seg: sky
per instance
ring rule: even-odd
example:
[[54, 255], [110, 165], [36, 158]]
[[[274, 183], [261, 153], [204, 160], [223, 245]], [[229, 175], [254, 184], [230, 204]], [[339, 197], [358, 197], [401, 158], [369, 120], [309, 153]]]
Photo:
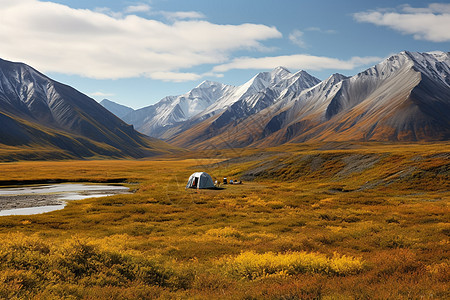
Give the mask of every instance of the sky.
[[0, 58], [28, 64], [53, 79], [69, 85], [99, 101], [105, 98], [136, 109], [151, 105], [168, 95], [179, 95], [187, 92], [205, 80], [216, 81], [233, 85], [241, 85], [258, 73], [282, 66], [293, 72], [304, 70], [322, 80], [335, 73], [351, 76], [376, 64], [393, 54], [403, 51], [450, 51], [450, 6], [449, 2], [380, 0], [374, 1], [348, 0], [159, 0], [47, 0], [0, 0]]

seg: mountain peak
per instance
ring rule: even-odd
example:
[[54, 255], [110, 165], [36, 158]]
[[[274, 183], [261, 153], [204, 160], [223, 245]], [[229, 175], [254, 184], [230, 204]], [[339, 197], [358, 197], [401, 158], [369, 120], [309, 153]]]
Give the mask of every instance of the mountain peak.
[[0, 122], [0, 143], [7, 145], [20, 145], [27, 146], [42, 145], [53, 153], [61, 153], [63, 157], [77, 158], [98, 156], [129, 157], [142, 157], [164, 152], [172, 147], [160, 141], [146, 137], [135, 131], [132, 126], [125, 123], [93, 99], [69, 86], [53, 80], [26, 64], [9, 62], [5, 60], [0, 60], [0, 115], [4, 116]]
[[282, 66], [279, 66], [275, 68], [271, 71], [271, 74], [283, 74], [283, 75], [287, 74], [291, 74], [291, 72], [286, 68]]
[[412, 61], [417, 64], [422, 64], [425, 62], [429, 61], [440, 62], [444, 62], [444, 61], [448, 63], [450, 60], [450, 52], [437, 51], [423, 52], [402, 51], [398, 54], [392, 56], [387, 60], [398, 60], [402, 58], [407, 60]]
[[205, 80], [199, 84], [196, 88], [210, 88], [211, 86], [218, 85], [222, 85], [222, 84], [217, 82], [206, 80]]
[[332, 78], [332, 79], [340, 81], [345, 79], [349, 78], [349, 77], [339, 73], [335, 73], [333, 74], [328, 78]]
[[399, 65], [409, 62], [412, 66], [414, 70], [421, 73], [426, 76], [435, 80], [440, 81], [450, 87], [450, 54], [447, 52], [438, 51], [426, 52], [414, 52], [404, 51], [397, 55], [392, 57], [387, 60], [397, 60]]

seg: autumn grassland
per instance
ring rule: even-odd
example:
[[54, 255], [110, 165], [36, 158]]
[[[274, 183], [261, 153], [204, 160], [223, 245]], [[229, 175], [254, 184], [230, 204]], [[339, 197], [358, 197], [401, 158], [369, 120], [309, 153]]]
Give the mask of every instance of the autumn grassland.
[[[0, 298], [143, 299], [163, 298], [226, 299], [441, 299], [449, 297], [450, 263], [450, 216], [449, 211], [450, 189], [450, 144], [381, 144], [326, 143], [287, 145], [263, 150], [253, 149], [213, 150], [145, 160], [115, 160], [0, 163], [0, 182], [7, 183], [58, 181], [97, 182], [121, 181], [135, 193], [131, 194], [72, 201], [62, 210], [39, 215], [0, 217]], [[217, 190], [184, 190], [188, 175], [199, 170], [206, 171], [215, 178], [242, 179], [243, 185], [229, 185]]]

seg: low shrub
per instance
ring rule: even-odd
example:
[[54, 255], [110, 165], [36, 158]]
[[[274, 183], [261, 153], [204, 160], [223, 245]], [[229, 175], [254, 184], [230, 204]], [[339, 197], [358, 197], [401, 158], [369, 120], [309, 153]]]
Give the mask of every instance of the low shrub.
[[25, 295], [31, 292], [35, 292], [39, 287], [57, 285], [63, 282], [68, 285], [111, 287], [124, 287], [134, 282], [139, 282], [149, 286], [158, 286], [179, 289], [186, 289], [191, 285], [195, 275], [185, 266], [166, 258], [150, 257], [144, 257], [136, 255], [130, 255], [114, 250], [106, 250], [89, 240], [74, 237], [59, 245], [53, 245], [40, 241], [36, 236], [28, 237], [21, 234], [9, 235], [9, 240], [0, 246], [0, 286], [11, 286], [0, 294], [1, 299], [4, 295], [7, 299], [10, 293], [17, 295]]
[[208, 235], [218, 237], [225, 237], [223, 238], [232, 237], [238, 238], [242, 237], [242, 233], [236, 229], [232, 227], [227, 226], [227, 227], [212, 229], [209, 230], [205, 233]]
[[356, 258], [335, 253], [331, 258], [319, 253], [296, 252], [278, 253], [268, 252], [261, 254], [251, 251], [245, 251], [236, 256], [224, 258], [218, 261], [226, 271], [231, 274], [241, 278], [251, 279], [276, 275], [282, 276], [306, 273], [320, 273], [332, 275], [341, 275], [339, 276], [354, 274], [361, 272], [364, 268], [364, 263], [360, 258]]

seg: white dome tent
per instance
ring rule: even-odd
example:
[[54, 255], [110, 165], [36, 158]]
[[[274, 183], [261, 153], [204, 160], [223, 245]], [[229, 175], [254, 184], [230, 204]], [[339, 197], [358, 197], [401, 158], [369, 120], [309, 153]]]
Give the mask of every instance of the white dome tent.
[[215, 186], [213, 181], [210, 175], [204, 172], [197, 172], [192, 174], [189, 178], [186, 188], [192, 188], [203, 189], [214, 188]]

